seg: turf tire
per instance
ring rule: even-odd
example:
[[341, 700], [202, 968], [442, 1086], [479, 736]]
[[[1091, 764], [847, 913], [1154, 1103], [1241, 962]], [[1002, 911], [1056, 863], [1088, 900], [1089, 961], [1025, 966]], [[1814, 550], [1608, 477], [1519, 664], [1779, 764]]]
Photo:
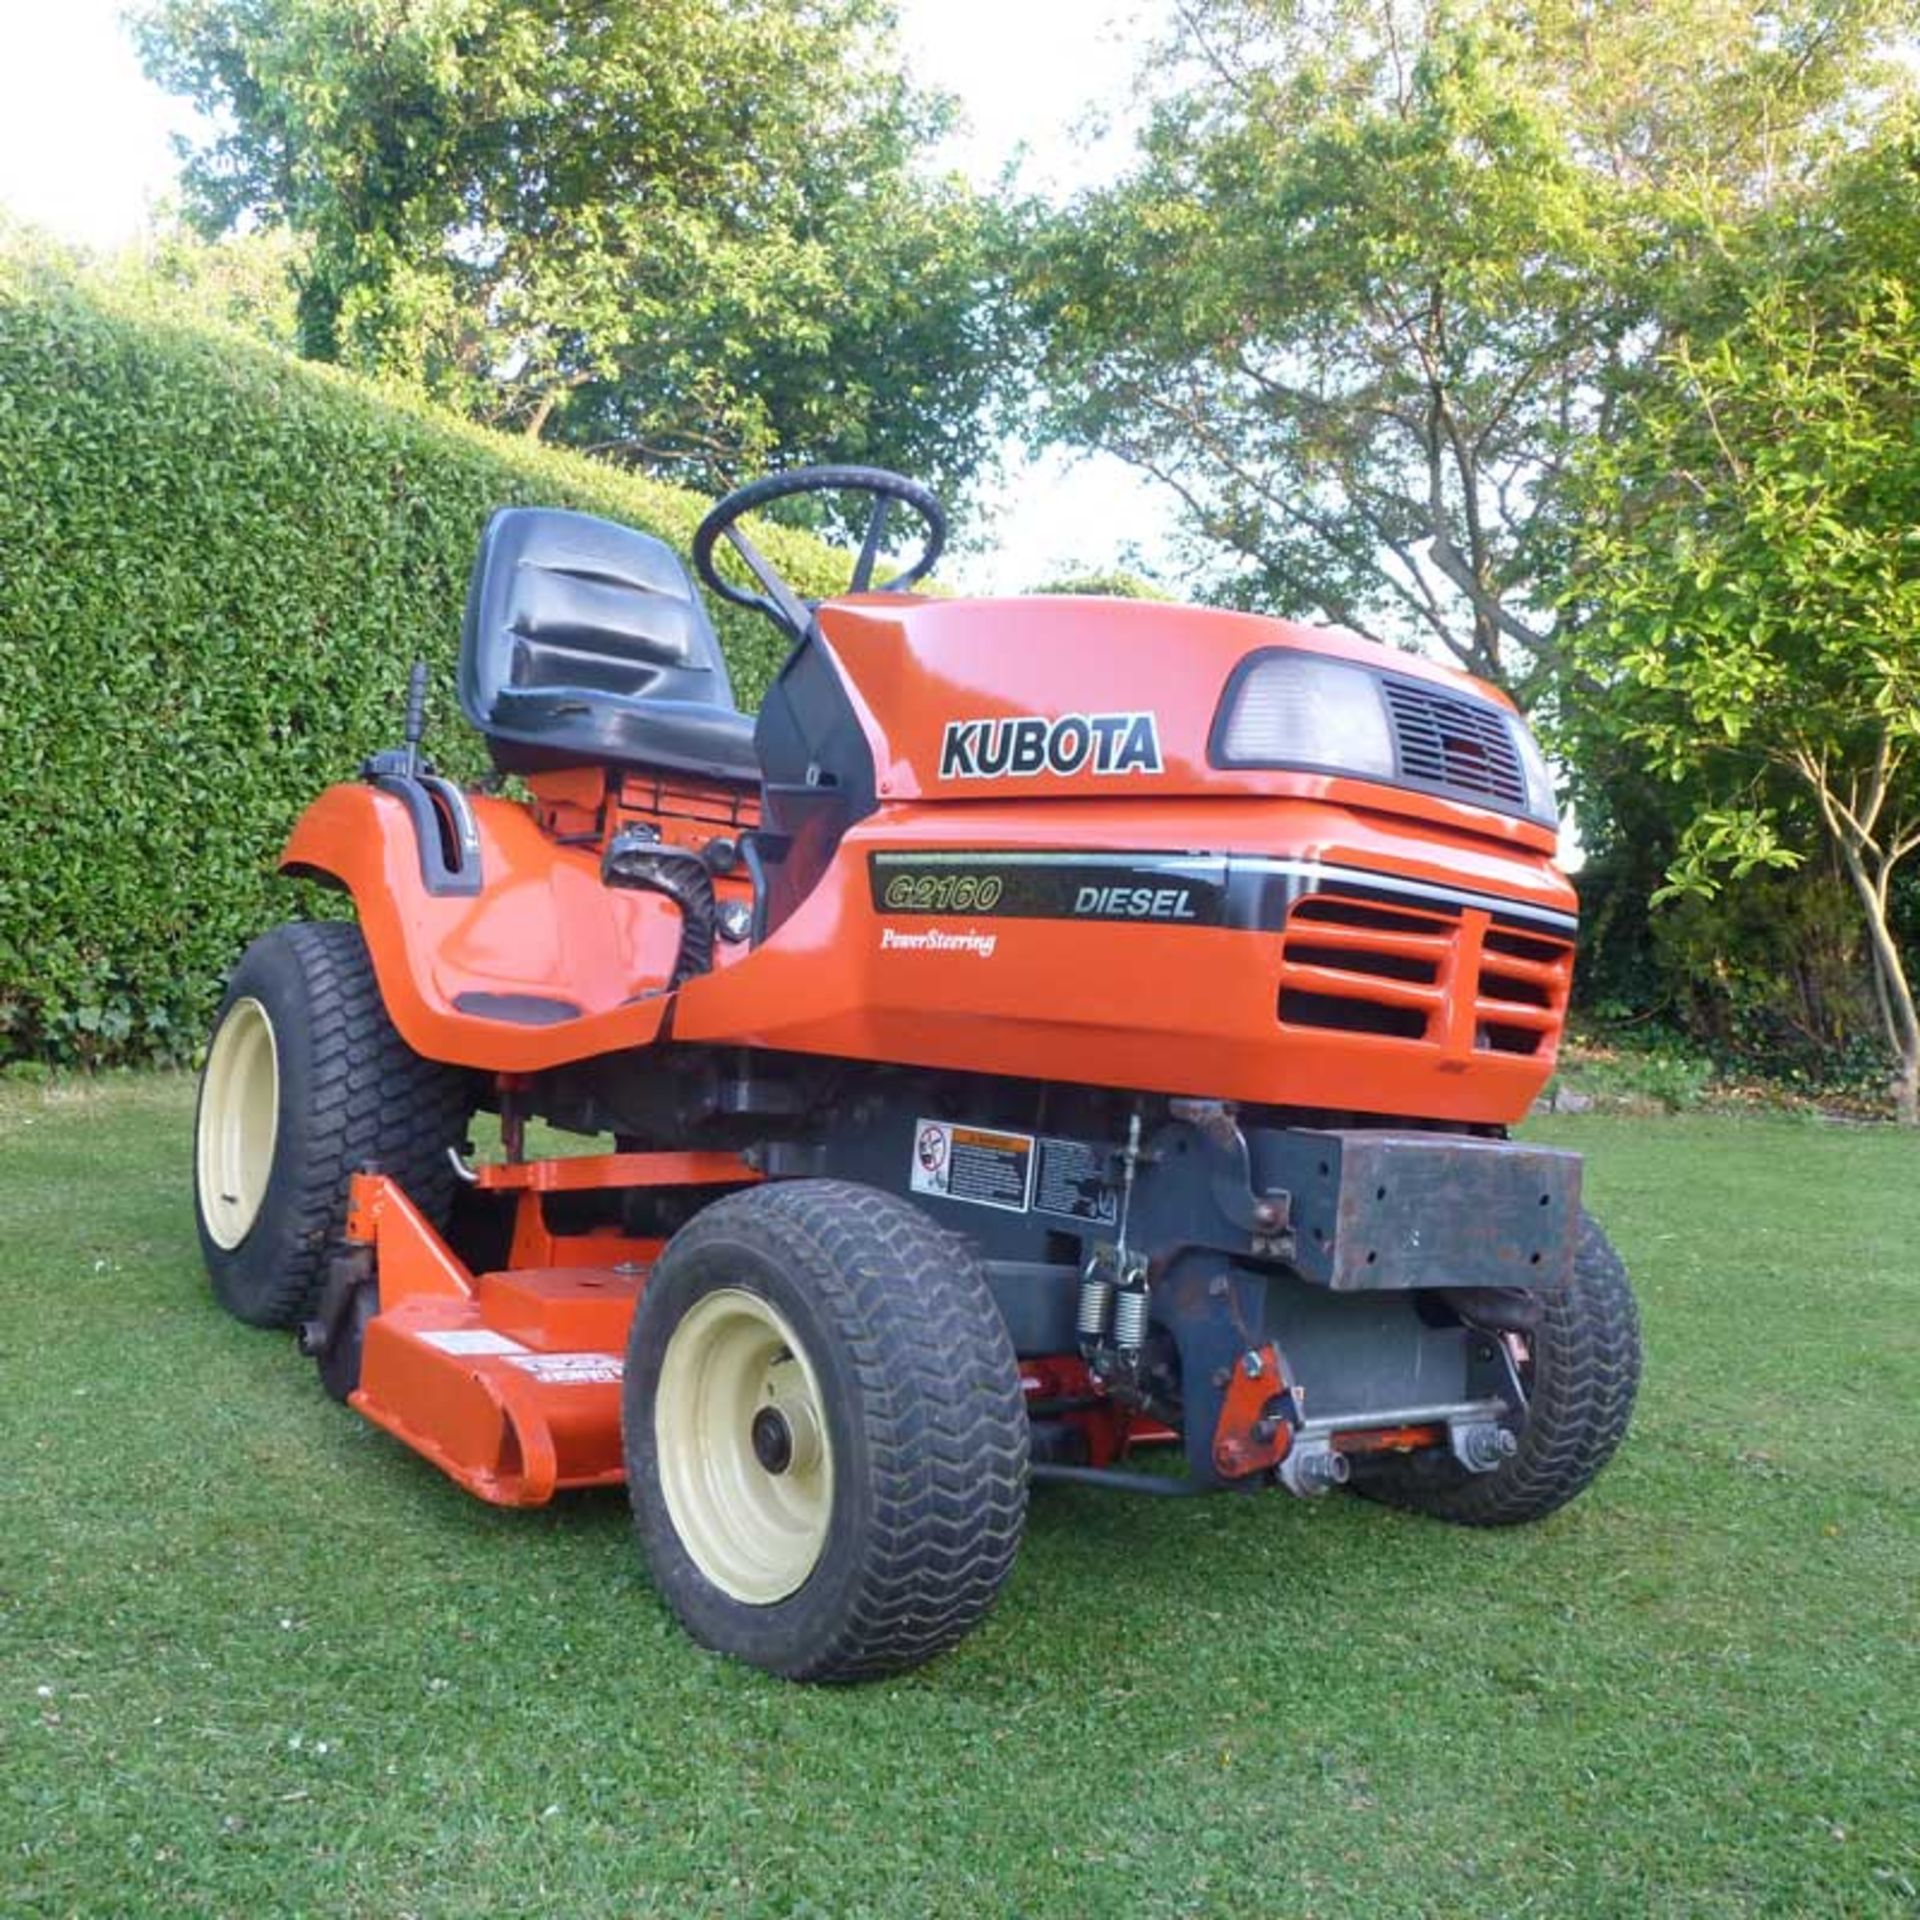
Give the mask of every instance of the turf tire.
[[[385, 1010], [363, 935], [353, 922], [291, 922], [253, 942], [235, 967], [212, 1032], [215, 1040], [236, 1007], [249, 1002], [265, 1012], [277, 1054], [278, 1102], [270, 1171], [257, 1212], [238, 1243], [224, 1247], [209, 1226], [196, 1149], [196, 1226], [215, 1297], [238, 1319], [260, 1327], [289, 1327], [309, 1314], [318, 1300], [330, 1247], [342, 1227], [351, 1173], [370, 1162], [394, 1176], [429, 1219], [442, 1222], [451, 1205], [455, 1179], [446, 1151], [462, 1141], [475, 1104], [472, 1075], [419, 1057], [397, 1034]], [[203, 1072], [199, 1106], [208, 1098]]]
[[1490, 1473], [1469, 1473], [1449, 1457], [1427, 1454], [1357, 1465], [1352, 1489], [1369, 1498], [1463, 1525], [1493, 1527], [1537, 1521], [1565, 1506], [1586, 1488], [1611, 1458], [1628, 1428], [1641, 1373], [1641, 1343], [1637, 1309], [1624, 1265], [1596, 1222], [1582, 1214], [1573, 1270], [1565, 1287], [1547, 1297], [1542, 1325], [1535, 1334], [1528, 1411], [1515, 1454]]
[[[1022, 1534], [1028, 1487], [1028, 1425], [1012, 1342], [972, 1250], [899, 1198], [849, 1183], [807, 1179], [753, 1188], [715, 1202], [674, 1236], [650, 1278], [632, 1329], [624, 1386], [625, 1462], [639, 1540], [659, 1592], [699, 1643], [795, 1680], [848, 1683], [911, 1669], [954, 1645], [986, 1614], [1011, 1569]], [[760, 1605], [736, 1599], [702, 1571], [677, 1530], [662, 1483], [656, 1397], [670, 1340], [704, 1298], [727, 1288], [763, 1299], [793, 1331], [812, 1369], [834, 1469], [825, 1543], [797, 1591]]]

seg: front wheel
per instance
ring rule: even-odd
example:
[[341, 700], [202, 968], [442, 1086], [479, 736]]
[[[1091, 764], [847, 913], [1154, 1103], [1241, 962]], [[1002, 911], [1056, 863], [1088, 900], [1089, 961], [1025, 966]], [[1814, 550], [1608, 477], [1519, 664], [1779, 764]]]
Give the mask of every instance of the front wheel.
[[1354, 1464], [1353, 1490], [1371, 1498], [1464, 1525], [1503, 1526], [1538, 1520], [1567, 1504], [1590, 1484], [1618, 1448], [1630, 1421], [1642, 1368], [1638, 1312], [1624, 1265], [1596, 1222], [1582, 1214], [1574, 1266], [1566, 1286], [1546, 1296], [1541, 1324], [1528, 1338], [1518, 1369], [1529, 1401], [1514, 1453], [1491, 1472], [1470, 1473], [1438, 1453]]
[[957, 1642], [987, 1611], [1011, 1567], [1021, 1535], [1027, 1494], [1027, 1421], [1012, 1343], [977, 1262], [965, 1247], [896, 1197], [838, 1181], [798, 1181], [749, 1189], [713, 1204], [675, 1235], [650, 1278], [634, 1320], [624, 1381], [627, 1478], [642, 1547], [660, 1593], [699, 1642], [795, 1680], [851, 1681], [911, 1668]]

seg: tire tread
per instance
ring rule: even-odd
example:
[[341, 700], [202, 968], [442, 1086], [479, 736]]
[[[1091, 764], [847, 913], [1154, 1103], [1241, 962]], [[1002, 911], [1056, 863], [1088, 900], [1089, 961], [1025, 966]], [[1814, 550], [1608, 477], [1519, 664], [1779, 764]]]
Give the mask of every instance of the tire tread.
[[1467, 1526], [1494, 1527], [1529, 1523], [1560, 1509], [1586, 1489], [1614, 1455], [1629, 1426], [1639, 1384], [1642, 1351], [1638, 1312], [1625, 1266], [1596, 1221], [1582, 1213], [1573, 1271], [1565, 1287], [1548, 1296], [1541, 1330], [1533, 1398], [1517, 1454], [1490, 1473], [1469, 1475], [1449, 1462], [1437, 1472], [1417, 1461], [1385, 1462], [1354, 1484], [1367, 1497]]
[[[815, 1296], [847, 1345], [872, 1482], [872, 1522], [850, 1603], [831, 1632], [787, 1658], [761, 1659], [792, 1679], [855, 1682], [915, 1667], [953, 1646], [987, 1613], [1013, 1565], [1023, 1531], [1028, 1483], [1028, 1422], [1011, 1340], [969, 1243], [936, 1227], [910, 1204], [884, 1192], [841, 1181], [803, 1180], [751, 1189], [713, 1204], [684, 1229], [667, 1257], [689, 1257], [711, 1241], [745, 1236], [768, 1246]], [[695, 1636], [714, 1643], [667, 1583], [666, 1595]]]
[[[286, 967], [296, 978], [306, 1017], [309, 1065], [308, 1084], [300, 1092], [306, 1125], [305, 1152], [276, 1196], [278, 1220], [260, 1219], [239, 1252], [266, 1226], [279, 1244], [270, 1272], [249, 1261], [244, 1308], [224, 1286], [222, 1298], [245, 1319], [262, 1326], [291, 1326], [314, 1310], [323, 1284], [328, 1253], [344, 1222], [348, 1182], [353, 1171], [371, 1162], [396, 1178], [429, 1219], [444, 1219], [456, 1182], [445, 1149], [462, 1136], [473, 1108], [471, 1076], [421, 1057], [401, 1038], [387, 1013], [364, 937], [352, 921], [288, 922], [256, 940], [234, 972], [237, 988], [251, 968]], [[219, 1287], [218, 1250], [208, 1248]]]

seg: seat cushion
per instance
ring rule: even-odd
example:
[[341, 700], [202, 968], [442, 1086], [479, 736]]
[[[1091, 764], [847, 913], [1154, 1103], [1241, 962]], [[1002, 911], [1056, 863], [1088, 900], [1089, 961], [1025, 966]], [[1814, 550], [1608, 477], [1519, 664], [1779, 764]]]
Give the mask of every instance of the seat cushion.
[[576, 690], [507, 688], [496, 695], [488, 738], [496, 741], [495, 762], [501, 762], [500, 742], [505, 741], [510, 770], [527, 771], [545, 765], [588, 763], [681, 772], [735, 781], [758, 782], [753, 719], [732, 708], [697, 702], [604, 695], [584, 696]]
[[595, 763], [743, 781], [758, 780], [751, 720], [736, 710], [720, 646], [693, 581], [673, 550], [655, 537], [587, 515], [552, 509], [510, 508], [496, 512], [484, 532], [470, 586], [462, 642], [459, 694], [468, 717], [487, 737], [496, 765], [507, 771]]

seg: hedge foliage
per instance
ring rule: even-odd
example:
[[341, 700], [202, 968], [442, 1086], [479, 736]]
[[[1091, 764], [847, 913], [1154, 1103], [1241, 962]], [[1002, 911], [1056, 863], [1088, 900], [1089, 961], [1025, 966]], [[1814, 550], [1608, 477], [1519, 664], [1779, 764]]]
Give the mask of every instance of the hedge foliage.
[[[682, 549], [707, 503], [699, 496], [481, 431], [78, 274], [0, 235], [0, 1058], [88, 1063], [185, 1060], [200, 1043], [224, 973], [247, 940], [296, 906], [273, 862], [304, 802], [397, 736], [409, 663], [425, 656], [435, 676], [430, 751], [462, 774], [483, 764], [454, 702], [452, 674], [467, 573], [486, 514], [508, 501], [574, 506], [661, 533]], [[720, 624], [742, 703], [757, 699], [783, 651], [767, 623], [725, 609]], [[844, 584], [847, 561], [815, 541], [770, 531], [767, 545], [804, 590]]]

